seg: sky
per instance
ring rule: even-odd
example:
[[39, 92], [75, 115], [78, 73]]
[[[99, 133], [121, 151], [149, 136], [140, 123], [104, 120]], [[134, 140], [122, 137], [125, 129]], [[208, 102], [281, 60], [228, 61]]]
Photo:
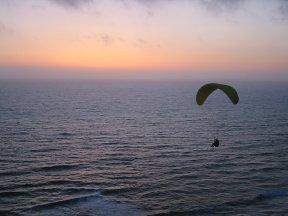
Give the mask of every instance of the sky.
[[99, 79], [114, 78], [169, 79], [187, 79], [196, 80], [207, 79], [214, 80], [247, 79], [288, 80], [288, 0], [0, 0], [0, 79]]

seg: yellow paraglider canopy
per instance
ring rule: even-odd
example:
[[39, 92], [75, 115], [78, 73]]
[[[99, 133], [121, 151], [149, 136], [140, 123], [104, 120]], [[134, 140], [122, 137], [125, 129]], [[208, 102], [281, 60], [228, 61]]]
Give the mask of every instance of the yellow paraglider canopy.
[[232, 87], [231, 86], [217, 83], [210, 83], [202, 86], [198, 91], [196, 97], [196, 101], [198, 105], [202, 105], [211, 93], [218, 89], [222, 90], [229, 98], [232, 102], [233, 104], [237, 104], [239, 101], [239, 97], [237, 91]]

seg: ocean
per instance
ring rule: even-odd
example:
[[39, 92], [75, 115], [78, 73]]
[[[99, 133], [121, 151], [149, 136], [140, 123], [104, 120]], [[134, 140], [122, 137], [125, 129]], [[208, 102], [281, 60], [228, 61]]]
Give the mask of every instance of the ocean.
[[[196, 92], [203, 82], [175, 81], [94, 82], [74, 81], [66, 82], [38, 81], [1, 81], [0, 86], [0, 215], [39, 216], [96, 216], [138, 216], [239, 215], [263, 216], [268, 215], [288, 215], [288, 85], [284, 82], [225, 82], [237, 88], [240, 98], [238, 105], [232, 104], [223, 92], [217, 91], [211, 95], [203, 106], [197, 106], [195, 99]], [[210, 148], [215, 136], [220, 140], [219, 148]]]

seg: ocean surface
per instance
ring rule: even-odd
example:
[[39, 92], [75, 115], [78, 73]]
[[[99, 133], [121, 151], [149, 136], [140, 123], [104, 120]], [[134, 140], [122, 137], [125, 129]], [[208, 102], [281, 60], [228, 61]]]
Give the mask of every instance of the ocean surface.
[[[211, 95], [203, 106], [198, 106], [195, 101], [197, 90], [204, 83], [198, 82], [46, 82], [8, 82], [0, 81], [0, 215], [39, 216], [131, 216], [164, 215], [171, 216], [204, 215], [288, 215], [288, 83], [280, 82], [230, 82], [239, 91], [240, 103], [234, 106], [223, 93], [218, 91]], [[210, 147], [215, 136], [220, 140], [220, 145], [217, 149]]]

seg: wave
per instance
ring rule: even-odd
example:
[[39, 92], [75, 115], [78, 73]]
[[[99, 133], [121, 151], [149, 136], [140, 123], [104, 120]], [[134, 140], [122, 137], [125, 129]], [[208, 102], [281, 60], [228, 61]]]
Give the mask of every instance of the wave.
[[70, 136], [74, 135], [74, 134], [66, 132], [62, 132], [64, 133], [60, 133], [59, 135], [64, 136]]
[[256, 196], [255, 200], [264, 200], [278, 198], [288, 196], [288, 189], [274, 189], [262, 194], [260, 194], [257, 196]]
[[215, 214], [222, 215], [229, 215], [229, 212], [231, 212], [230, 216], [235, 209], [235, 207], [241, 208], [242, 207], [246, 207], [251, 205], [255, 205], [260, 202], [272, 199], [288, 196], [288, 189], [275, 189], [260, 194], [253, 197], [249, 199], [240, 199], [224, 202], [220, 204], [216, 205], [207, 206], [203, 208], [195, 208], [194, 210], [184, 211], [171, 211], [163, 212], [155, 214], [151, 214], [150, 216], [181, 216], [200, 215], [217, 215]]
[[275, 190], [270, 190], [263, 193], [259, 194], [255, 196], [250, 199], [240, 199], [232, 201], [224, 202], [226, 203], [221, 204], [221, 206], [244, 206], [253, 205], [259, 202], [276, 198], [284, 197], [284, 196], [288, 195], [288, 189], [273, 189]]
[[87, 185], [91, 184], [94, 185], [94, 183], [83, 183], [82, 181], [78, 181], [72, 180], [74, 181], [68, 180], [53, 180], [51, 181], [44, 182], [38, 183], [32, 183], [18, 184], [14, 184], [7, 186], [0, 186], [0, 189], [5, 191], [9, 190], [24, 189], [28, 190], [34, 188], [39, 188], [56, 186], [60, 186], [65, 185], [69, 186], [69, 185], [80, 188]]
[[14, 213], [12, 214], [10, 210], [6, 210], [2, 209], [4, 210], [0, 209], [0, 215], [3, 216], [18, 216], [18, 215]]
[[3, 191], [5, 192], [0, 192], [0, 198], [3, 197], [7, 197], [5, 198], [9, 197], [13, 197], [26, 196], [31, 196], [31, 193], [24, 191]]
[[11, 170], [8, 171], [0, 172], [0, 176], [17, 176], [26, 174], [30, 174], [32, 172], [28, 170], [19, 170], [9, 171]]
[[126, 192], [128, 192], [134, 190], [136, 189], [131, 187], [126, 187], [124, 188], [116, 188], [106, 189], [101, 192], [102, 195], [115, 195], [120, 194]]
[[61, 165], [57, 165], [47, 166], [36, 168], [35, 167], [34, 171], [46, 171], [44, 172], [51, 171], [60, 171], [64, 170], [71, 169], [79, 168], [82, 164], [65, 164]]
[[30, 152], [40, 153], [44, 152], [44, 153], [56, 151], [60, 151], [60, 149], [54, 148], [44, 148], [40, 149], [31, 149]]
[[50, 185], [64, 185], [71, 184], [75, 185], [75, 184], [79, 185], [81, 184], [82, 186], [83, 182], [82, 181], [68, 180], [51, 180], [53, 181], [49, 181], [45, 184]]
[[72, 204], [76, 202], [82, 201], [86, 201], [90, 198], [95, 197], [96, 199], [96, 197], [100, 198], [99, 194], [91, 194], [93, 195], [88, 195], [74, 198], [59, 200], [60, 201], [51, 202], [43, 204], [41, 204], [30, 207], [29, 210], [39, 211], [37, 210], [49, 209], [58, 206], [60, 206]]
[[59, 216], [70, 215], [94, 215], [97, 213], [98, 216], [106, 215], [121, 216], [129, 215], [130, 216], [142, 216], [147, 215], [144, 209], [138, 206], [118, 202], [106, 199], [98, 193], [87, 195], [57, 201], [33, 206], [23, 211], [24, 215], [35, 215], [39, 214], [44, 215], [55, 215]]

